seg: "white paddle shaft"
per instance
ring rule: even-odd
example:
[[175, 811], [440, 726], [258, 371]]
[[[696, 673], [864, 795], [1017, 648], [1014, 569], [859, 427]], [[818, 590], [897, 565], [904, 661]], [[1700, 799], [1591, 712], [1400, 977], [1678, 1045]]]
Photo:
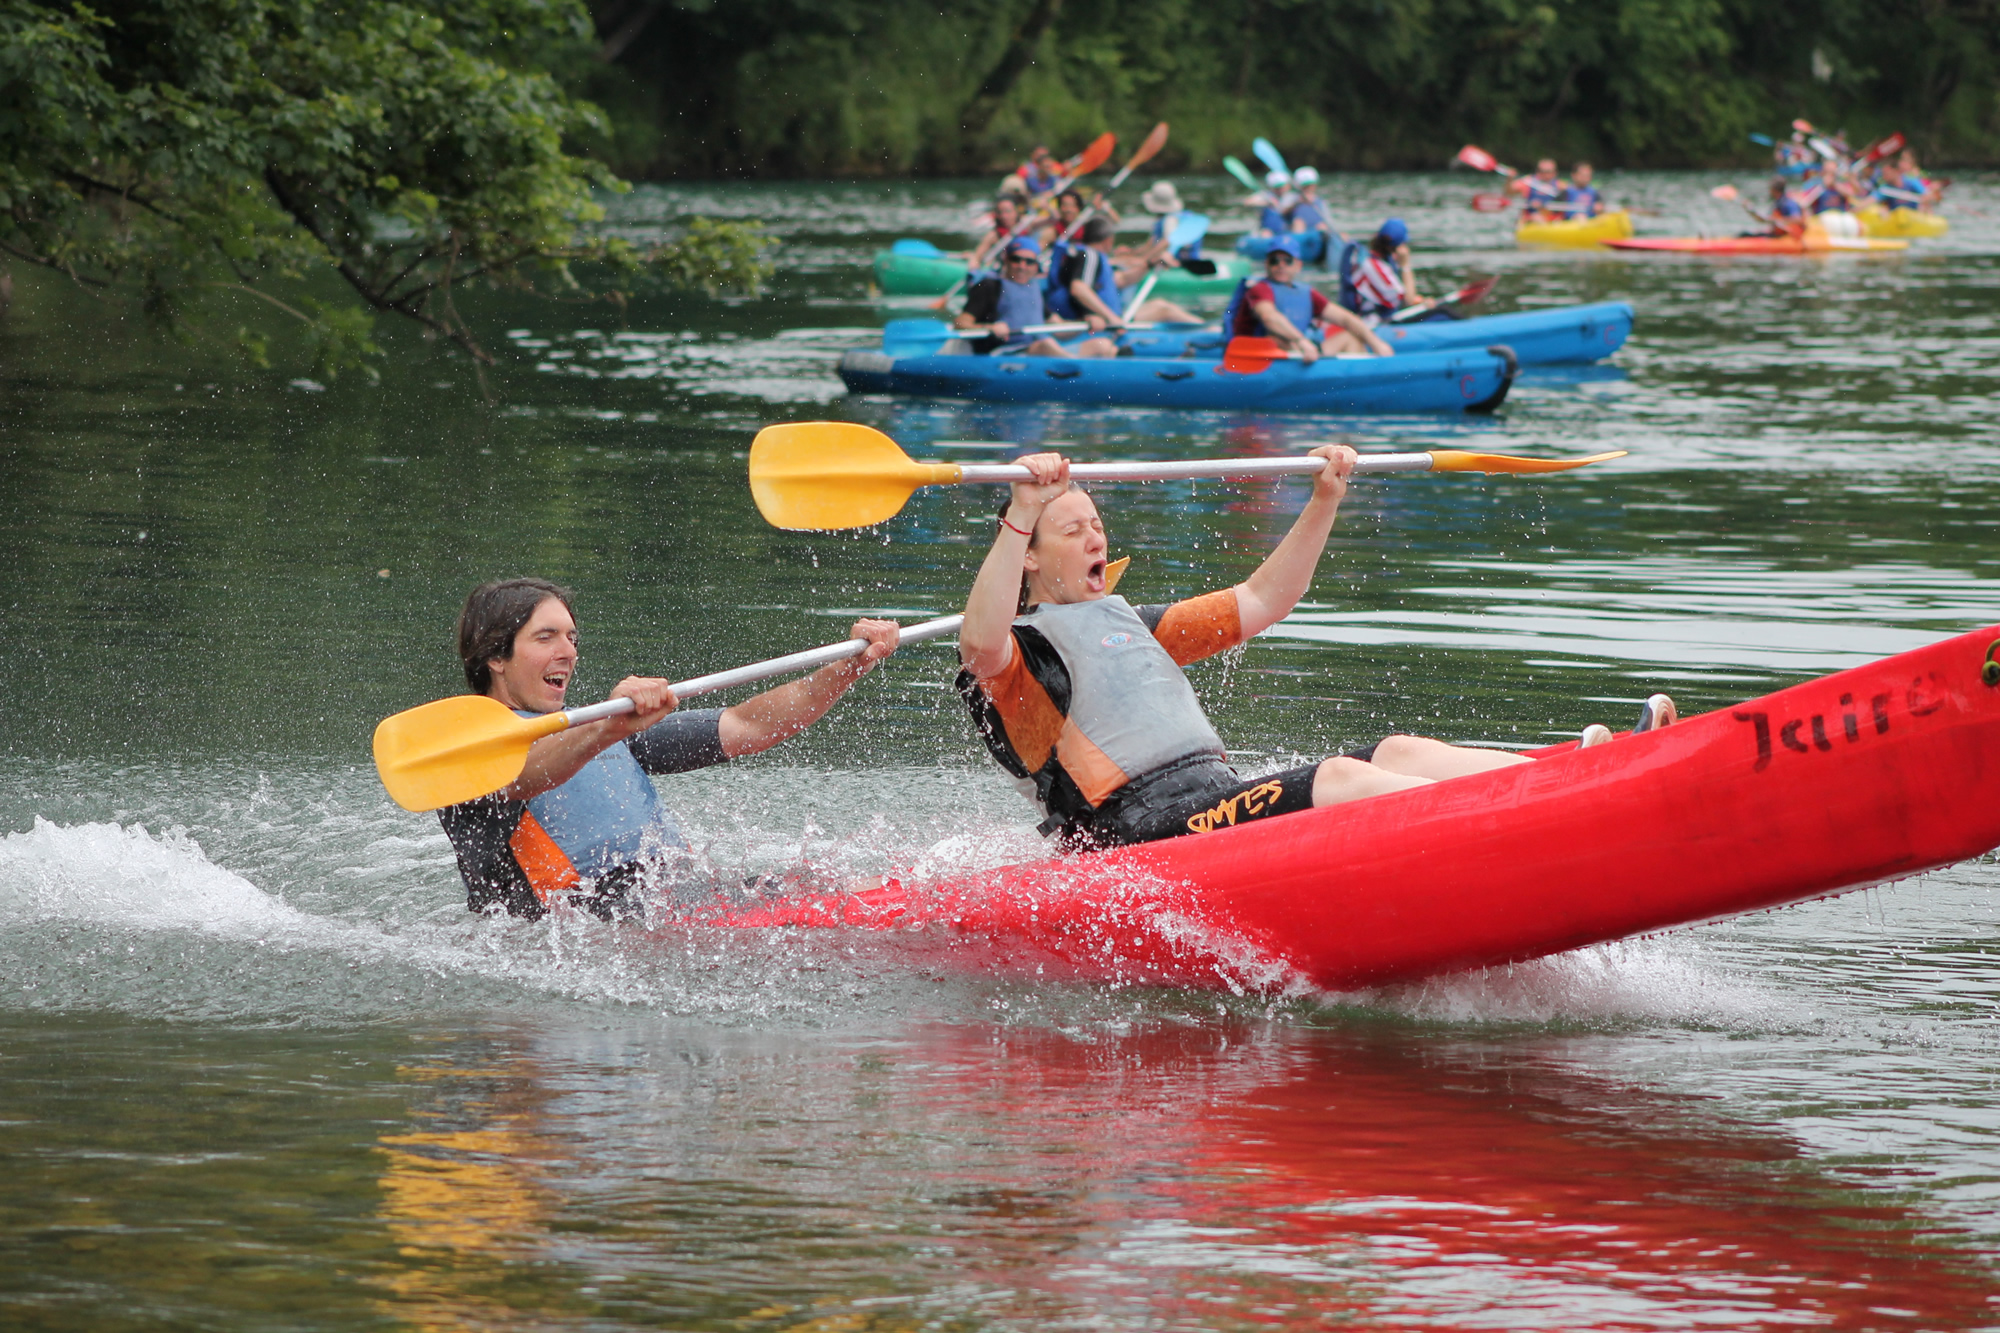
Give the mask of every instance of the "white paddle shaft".
[[[1318, 456], [1275, 458], [1113, 463], [1072, 463], [1069, 476], [1078, 481], [1132, 481], [1254, 477], [1317, 474], [1327, 462]], [[1356, 473], [1432, 471], [1433, 459], [1429, 452], [1361, 454], [1354, 469]], [[1034, 480], [1029, 468], [1018, 464], [969, 464], [962, 467], [960, 481], [971, 483], [1010, 483]]]
[[[675, 683], [672, 687], [677, 698], [685, 699], [785, 674], [812, 669], [859, 655], [870, 646], [867, 640], [854, 638]], [[629, 712], [636, 706], [630, 698], [618, 698], [565, 712], [566, 725], [573, 727]], [[955, 633], [963, 622], [963, 615], [952, 615], [905, 627], [899, 637], [899, 644], [920, 642]]]

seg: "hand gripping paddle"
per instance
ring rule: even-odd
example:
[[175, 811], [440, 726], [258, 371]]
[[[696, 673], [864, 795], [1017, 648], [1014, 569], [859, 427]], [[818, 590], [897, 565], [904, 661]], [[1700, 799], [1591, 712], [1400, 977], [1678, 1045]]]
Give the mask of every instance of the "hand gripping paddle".
[[[749, 454], [750, 485], [759, 511], [775, 527], [794, 530], [839, 530], [873, 526], [895, 516], [920, 486], [974, 483], [1010, 483], [1032, 479], [1028, 468], [1018, 464], [925, 463], [909, 458], [887, 434], [853, 422], [776, 424], [759, 432]], [[1315, 474], [1325, 467], [1325, 459], [1315, 457], [1071, 464], [1071, 476], [1078, 481], [1124, 481], [1211, 478], [1243, 478]], [[1356, 474], [1427, 471], [1524, 474], [1562, 471], [1624, 456], [1624, 450], [1571, 459], [1542, 459], [1448, 450], [1361, 455]]]

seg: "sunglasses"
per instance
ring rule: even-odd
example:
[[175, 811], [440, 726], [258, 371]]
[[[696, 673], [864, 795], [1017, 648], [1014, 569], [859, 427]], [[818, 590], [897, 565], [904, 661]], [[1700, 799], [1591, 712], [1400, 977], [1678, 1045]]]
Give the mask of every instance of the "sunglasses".
[[1282, 253], [1274, 253], [1267, 256], [1267, 266], [1288, 265], [1297, 264], [1301, 261], [1295, 256]]
[[1039, 266], [1041, 259], [1036, 255], [1015, 253], [1005, 257], [1005, 263], [1025, 263]]

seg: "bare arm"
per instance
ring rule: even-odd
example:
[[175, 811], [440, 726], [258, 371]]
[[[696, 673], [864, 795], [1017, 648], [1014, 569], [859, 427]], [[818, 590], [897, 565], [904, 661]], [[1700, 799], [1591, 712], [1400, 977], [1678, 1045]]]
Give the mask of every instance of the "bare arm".
[[1346, 446], [1334, 445], [1314, 449], [1311, 454], [1329, 459], [1330, 465], [1316, 476], [1313, 495], [1283, 540], [1267, 559], [1235, 590], [1243, 637], [1249, 639], [1285, 617], [1310, 587], [1313, 573], [1329, 535], [1356, 459], [1355, 451]]
[[1006, 524], [998, 524], [995, 539], [969, 593], [959, 637], [961, 660], [978, 679], [990, 679], [1006, 669], [1013, 655], [1012, 625], [1016, 612], [1029, 536], [1047, 503], [1067, 491], [1069, 480], [1068, 462], [1060, 454], [1044, 453], [1015, 460], [1033, 470], [1035, 481], [1013, 484]]
[[853, 684], [871, 671], [878, 662], [896, 650], [900, 628], [893, 621], [866, 619], [856, 622], [850, 637], [868, 640], [869, 646], [860, 656], [833, 663], [805, 677], [764, 692], [725, 710], [719, 720], [719, 737], [722, 751], [731, 758], [763, 752], [796, 734], [821, 717]]
[[631, 697], [636, 703], [633, 712], [572, 728], [538, 740], [530, 748], [522, 775], [498, 794], [506, 800], [525, 801], [565, 783], [600, 753], [664, 719], [678, 705], [669, 682], [664, 679], [629, 677], [612, 690], [611, 698]]
[[1394, 356], [1394, 349], [1388, 344], [1360, 317], [1337, 303], [1329, 302], [1322, 312], [1322, 317], [1360, 339], [1376, 356]]
[[1304, 332], [1296, 328], [1283, 313], [1279, 311], [1274, 301], [1257, 301], [1252, 304], [1252, 309], [1269, 334], [1298, 352], [1304, 360], [1311, 362], [1318, 358], [1320, 349]]

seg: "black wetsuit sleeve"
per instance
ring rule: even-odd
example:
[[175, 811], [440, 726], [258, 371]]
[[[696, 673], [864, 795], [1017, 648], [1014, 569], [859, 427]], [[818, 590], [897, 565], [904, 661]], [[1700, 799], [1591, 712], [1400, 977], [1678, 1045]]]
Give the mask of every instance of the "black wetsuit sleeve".
[[1169, 604], [1134, 607], [1135, 612], [1144, 624], [1148, 631], [1157, 635], [1161, 621], [1170, 608]]
[[719, 724], [724, 708], [676, 711], [660, 722], [626, 741], [642, 770], [650, 774], [682, 773], [724, 763], [730, 757], [723, 752], [719, 731]]
[[1001, 280], [997, 278], [984, 278], [972, 284], [967, 293], [964, 312], [980, 324], [991, 324], [998, 316], [1001, 288]]
[[451, 843], [468, 896], [468, 907], [477, 913], [497, 904], [510, 914], [534, 919], [546, 912], [514, 855], [511, 840], [528, 806], [523, 802], [506, 800], [495, 794], [438, 810], [438, 818]]
[[1069, 250], [1065, 255], [1058, 277], [1059, 282], [1065, 289], [1085, 274], [1086, 266], [1094, 252], [1085, 247]]

